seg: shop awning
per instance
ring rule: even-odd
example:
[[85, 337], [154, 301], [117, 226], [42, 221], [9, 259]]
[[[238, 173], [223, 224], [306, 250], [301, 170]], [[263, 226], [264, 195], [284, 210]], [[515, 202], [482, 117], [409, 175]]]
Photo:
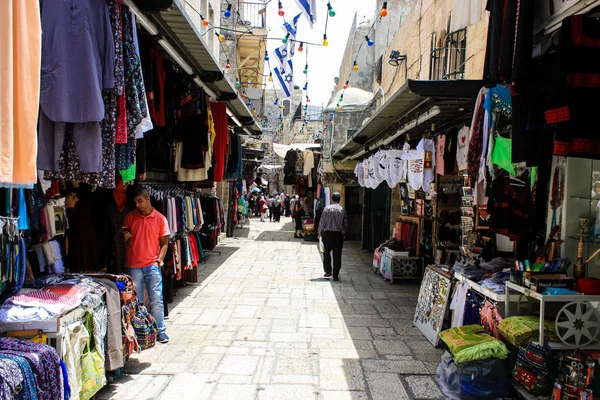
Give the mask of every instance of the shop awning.
[[356, 158], [385, 145], [402, 136], [408, 134], [411, 139], [419, 137], [426, 131], [431, 129], [433, 123], [438, 131], [446, 127], [467, 119], [472, 113], [476, 97], [484, 82], [476, 80], [420, 81], [410, 80], [395, 93], [369, 118], [364, 122], [361, 128], [340, 147], [334, 151], [334, 157], [338, 159]]
[[[216, 100], [227, 103], [229, 108], [241, 123], [245, 127], [253, 134], [262, 134], [262, 129], [255, 121], [251, 111], [237, 94], [236, 90], [232, 84], [224, 75], [218, 61], [213, 55], [193, 20], [201, 21], [199, 15], [191, 17], [184, 5], [185, 0], [169, 0], [167, 1], [137, 1], [136, 3], [148, 19], [159, 28], [161, 34], [167, 38], [169, 43], [183, 58], [192, 68], [204, 87], [215, 94]], [[130, 4], [133, 0], [126, 0]]]
[[287, 145], [275, 143], [273, 143], [273, 149], [276, 154], [281, 157], [284, 158], [286, 154], [290, 149], [303, 151], [309, 148], [320, 148], [322, 144], [312, 143], [299, 143]]

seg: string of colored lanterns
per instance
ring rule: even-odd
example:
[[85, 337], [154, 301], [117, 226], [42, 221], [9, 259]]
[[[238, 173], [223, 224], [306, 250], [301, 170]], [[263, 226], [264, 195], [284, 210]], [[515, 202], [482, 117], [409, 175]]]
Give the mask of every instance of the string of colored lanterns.
[[[369, 47], [371, 47], [374, 45], [374, 41], [371, 39], [370, 35], [373, 30], [378, 20], [377, 17], [372, 24], [369, 30], [365, 36], [365, 42], [362, 42], [359, 46], [356, 56], [353, 62], [352, 69], [355, 72], [359, 72], [360, 69], [357, 60], [363, 45], [366, 42]], [[343, 85], [343, 89], [338, 102], [336, 105], [336, 110], [339, 111], [341, 110], [341, 104], [343, 101], [345, 92], [349, 87], [350, 79], [347, 79]], [[379, 13], [379, 19], [384, 18], [388, 15], [387, 6], [387, 1], [384, 1], [381, 9]], [[330, 117], [330, 124], [334, 120]]]

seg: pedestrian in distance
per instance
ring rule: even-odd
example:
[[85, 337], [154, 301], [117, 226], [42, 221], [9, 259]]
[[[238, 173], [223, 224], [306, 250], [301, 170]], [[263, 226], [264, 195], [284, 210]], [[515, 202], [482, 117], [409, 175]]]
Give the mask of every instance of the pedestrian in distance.
[[[341, 196], [338, 192], [334, 192], [331, 197], [332, 203], [323, 210], [319, 224], [318, 235], [323, 244], [324, 249], [323, 262], [324, 270], [326, 278], [333, 276], [333, 281], [339, 281], [339, 273], [341, 268], [342, 258], [342, 253], [344, 238], [347, 227], [347, 219], [345, 211], [340, 204]], [[333, 267], [331, 254], [333, 251]]]

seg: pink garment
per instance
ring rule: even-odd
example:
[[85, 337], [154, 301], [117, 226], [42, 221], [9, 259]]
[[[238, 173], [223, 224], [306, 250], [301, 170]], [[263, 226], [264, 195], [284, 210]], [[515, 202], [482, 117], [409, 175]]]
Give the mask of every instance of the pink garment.
[[436, 148], [436, 174], [443, 176], [445, 172], [444, 156], [445, 150], [446, 137], [443, 133], [437, 137]]
[[491, 301], [486, 300], [482, 308], [481, 313], [481, 322], [483, 327], [486, 332], [497, 339], [502, 340], [501, 336], [498, 329], [498, 325], [503, 320], [499, 313], [496, 306], [490, 302]]

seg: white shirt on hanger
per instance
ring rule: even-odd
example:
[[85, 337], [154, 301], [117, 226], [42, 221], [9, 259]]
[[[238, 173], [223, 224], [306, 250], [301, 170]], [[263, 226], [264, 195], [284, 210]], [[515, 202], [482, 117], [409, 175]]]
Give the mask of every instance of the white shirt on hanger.
[[430, 185], [435, 179], [435, 143], [433, 139], [423, 138], [417, 146], [417, 150], [424, 150], [424, 163], [423, 182], [422, 187], [425, 192], [429, 191]]
[[407, 178], [408, 182], [413, 189], [417, 190], [423, 187], [424, 167], [424, 150], [408, 150], [401, 158], [408, 161], [407, 170]]
[[449, 308], [453, 311], [451, 328], [463, 326], [464, 314], [468, 286], [466, 282], [462, 282], [457, 284], [454, 292], [452, 301]]
[[459, 171], [467, 170], [468, 164], [467, 159], [469, 146], [470, 136], [470, 127], [465, 126], [459, 130], [457, 138], [457, 148], [456, 159]]
[[354, 172], [357, 178], [357, 180], [359, 184], [361, 187], [365, 187], [364, 177], [364, 173], [363, 162], [358, 162], [356, 165]]
[[398, 150], [390, 150], [387, 157], [388, 165], [388, 170], [387, 179], [388, 186], [392, 189], [406, 177], [406, 168], [407, 161], [402, 159], [402, 155], [404, 154], [404, 151]]

